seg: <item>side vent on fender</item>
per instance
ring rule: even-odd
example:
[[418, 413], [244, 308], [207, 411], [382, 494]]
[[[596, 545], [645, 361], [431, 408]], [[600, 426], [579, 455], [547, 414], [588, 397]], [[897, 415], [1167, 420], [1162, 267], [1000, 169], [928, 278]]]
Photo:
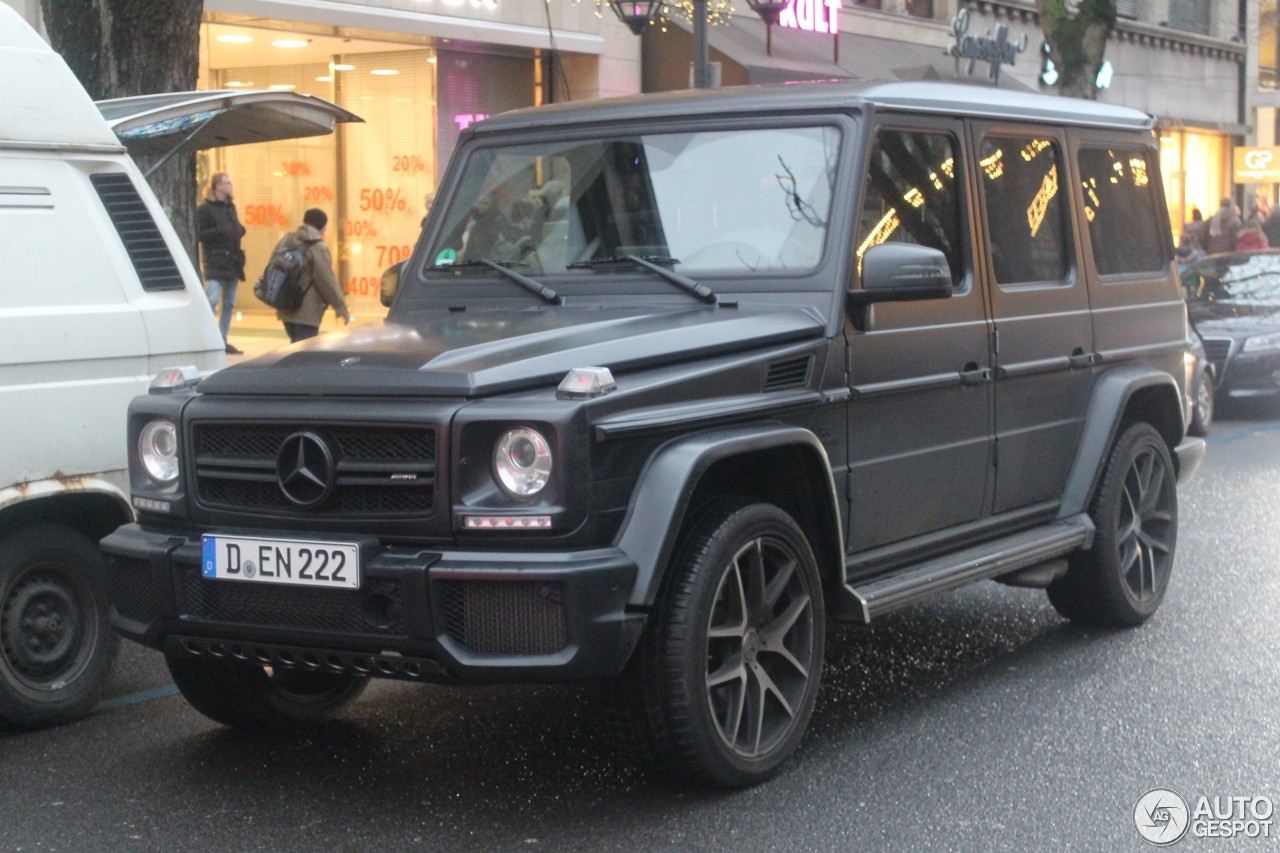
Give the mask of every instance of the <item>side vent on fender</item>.
[[768, 392], [805, 387], [808, 383], [809, 373], [813, 363], [813, 356], [804, 356], [797, 358], [777, 362], [769, 366], [763, 391]]
[[164, 238], [128, 175], [124, 173], [98, 173], [89, 176], [120, 237], [145, 291], [182, 290], [186, 285]]

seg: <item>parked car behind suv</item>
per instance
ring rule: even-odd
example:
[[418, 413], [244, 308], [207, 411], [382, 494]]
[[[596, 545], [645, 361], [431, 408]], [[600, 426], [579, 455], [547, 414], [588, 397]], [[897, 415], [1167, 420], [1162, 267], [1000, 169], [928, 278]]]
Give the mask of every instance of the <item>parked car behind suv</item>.
[[[1187, 312], [1178, 286], [1150, 116], [1100, 104], [951, 85], [830, 83], [662, 95], [510, 112], [465, 131], [412, 259], [386, 281], [398, 291], [386, 323], [345, 331], [234, 366], [198, 383], [164, 382], [132, 405], [129, 420], [135, 522], [105, 538], [115, 624], [126, 636], [162, 651], [182, 695], [210, 719], [242, 727], [312, 720], [341, 708], [373, 677], [467, 683], [605, 680], [642, 748], [676, 775], [734, 787], [773, 775], [804, 734], [820, 684], [828, 620], [866, 621], [982, 578], [1047, 589], [1051, 605], [1076, 622], [1131, 626], [1151, 618], [1168, 590], [1178, 531], [1177, 485], [1197, 468], [1205, 443], [1185, 437]], [[540, 212], [513, 224], [507, 214], [524, 199]]]
[[1202, 339], [1207, 360], [1211, 365], [1218, 393], [1231, 398], [1272, 397], [1280, 393], [1280, 249], [1211, 255], [1187, 267], [1181, 274], [1192, 323]]

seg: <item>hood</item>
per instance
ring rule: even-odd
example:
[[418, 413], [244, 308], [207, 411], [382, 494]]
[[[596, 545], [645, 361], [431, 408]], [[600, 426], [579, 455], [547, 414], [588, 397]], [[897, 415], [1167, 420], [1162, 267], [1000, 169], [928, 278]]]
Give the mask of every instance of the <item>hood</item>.
[[815, 314], [799, 309], [773, 310], [706, 306], [669, 311], [607, 309], [505, 310], [454, 312], [425, 312], [341, 331], [299, 343], [218, 372], [201, 383], [201, 393], [283, 395], [309, 394], [476, 397], [555, 385], [574, 367], [607, 367], [620, 376], [630, 371], [821, 336], [825, 325]]
[[1246, 306], [1226, 304], [1189, 305], [1189, 317], [1198, 334], [1208, 337], [1243, 339], [1254, 335], [1280, 332], [1280, 306]]

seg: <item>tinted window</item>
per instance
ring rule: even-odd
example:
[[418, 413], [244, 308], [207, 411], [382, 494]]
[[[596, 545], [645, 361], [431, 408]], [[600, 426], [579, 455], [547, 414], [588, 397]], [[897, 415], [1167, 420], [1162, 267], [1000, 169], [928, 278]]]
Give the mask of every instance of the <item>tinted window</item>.
[[1086, 214], [1095, 265], [1100, 275], [1162, 271], [1170, 262], [1160, 230], [1165, 217], [1159, 215], [1158, 174], [1151, 165], [1149, 152], [1144, 148], [1082, 148], [1078, 155]]
[[960, 171], [956, 159], [956, 147], [952, 136], [942, 133], [885, 130], [879, 133], [867, 171], [856, 249], [859, 264], [867, 248], [887, 242], [903, 242], [929, 246], [942, 251], [947, 256], [954, 282], [959, 283], [964, 275], [959, 186]]
[[995, 280], [1002, 285], [1045, 281], [1059, 282], [1066, 278], [1070, 263], [1064, 199], [1060, 150], [1056, 142], [1044, 138], [1000, 136], [984, 138], [980, 148], [981, 185], [985, 203], [990, 252]]

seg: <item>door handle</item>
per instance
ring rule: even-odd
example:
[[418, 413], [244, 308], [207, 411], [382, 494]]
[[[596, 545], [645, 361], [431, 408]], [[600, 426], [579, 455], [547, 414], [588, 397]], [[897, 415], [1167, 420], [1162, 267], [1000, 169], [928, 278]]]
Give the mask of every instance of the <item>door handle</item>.
[[1069, 365], [1072, 369], [1076, 369], [1089, 366], [1095, 362], [1094, 353], [1087, 353], [1078, 347], [1068, 358]]
[[969, 363], [960, 373], [960, 380], [962, 385], [974, 385], [991, 380], [991, 369], [984, 367], [979, 367], [974, 363]]

